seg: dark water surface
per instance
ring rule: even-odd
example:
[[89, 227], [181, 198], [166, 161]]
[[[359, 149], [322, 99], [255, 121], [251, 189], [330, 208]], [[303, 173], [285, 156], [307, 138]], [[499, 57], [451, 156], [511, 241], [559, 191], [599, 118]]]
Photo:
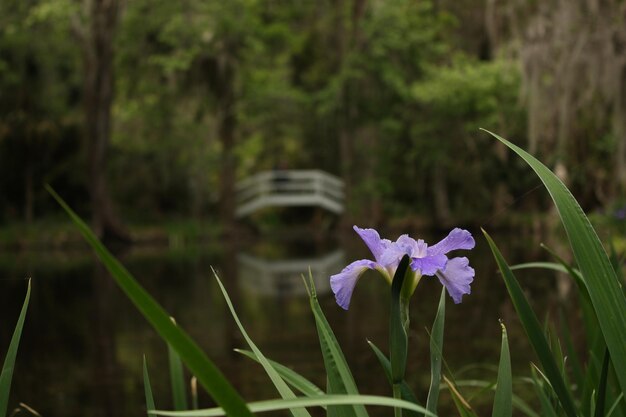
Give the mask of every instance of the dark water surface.
[[[277, 393], [259, 366], [233, 352], [233, 348], [246, 348], [212, 276], [211, 265], [218, 270], [251, 337], [268, 357], [286, 364], [324, 388], [325, 376], [315, 328], [300, 275], [311, 265], [316, 279], [320, 302], [342, 346], [362, 393], [391, 395], [385, 377], [365, 340], [370, 339], [387, 352], [388, 286], [379, 276], [368, 272], [358, 284], [348, 313], [335, 304], [327, 278], [353, 260], [369, 256], [356, 234], [345, 239], [347, 243], [260, 243], [236, 250], [221, 245], [187, 246], [178, 244], [168, 248], [136, 248], [117, 255], [141, 283], [195, 339], [247, 400], [275, 398]], [[142, 380], [142, 357], [146, 354], [158, 408], [171, 407], [166, 347], [86, 249], [73, 251], [0, 253], [0, 359], [5, 353], [26, 291], [26, 276], [32, 276], [32, 296], [15, 370], [11, 406], [24, 402], [46, 416], [145, 416]], [[500, 346], [500, 317], [507, 324], [516, 376], [526, 375], [532, 355], [485, 242], [478, 236], [476, 250], [466, 253], [477, 273], [471, 295], [455, 306], [448, 297], [444, 352], [448, 367], [459, 378], [496, 379], [493, 371], [487, 368], [497, 366]], [[412, 301], [408, 380], [424, 403], [429, 383], [428, 337], [425, 328], [431, 326], [441, 288], [436, 279], [423, 278]], [[541, 318], [556, 302], [556, 286], [553, 274], [537, 270], [519, 275]], [[542, 255], [536, 243], [511, 236], [495, 236], [510, 264], [538, 260]], [[200, 395], [201, 407], [213, 406], [208, 396]], [[391, 415], [392, 411], [373, 409], [372, 415]], [[450, 403], [444, 391], [441, 403]], [[448, 407], [442, 407], [440, 415], [447, 415]], [[478, 365], [473, 370], [463, 371], [469, 365]], [[527, 388], [515, 385], [523, 393]]]

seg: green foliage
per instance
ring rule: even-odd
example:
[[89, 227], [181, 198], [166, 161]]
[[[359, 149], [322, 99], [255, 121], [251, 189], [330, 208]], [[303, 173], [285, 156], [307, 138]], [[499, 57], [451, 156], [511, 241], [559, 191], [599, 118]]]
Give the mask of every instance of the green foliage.
[[408, 304], [409, 300], [403, 296], [403, 288], [406, 276], [409, 272], [410, 256], [404, 255], [399, 265], [393, 278], [391, 290], [391, 306], [389, 330], [390, 357], [391, 369], [391, 376], [394, 386], [404, 380], [408, 351]]
[[512, 416], [513, 409], [512, 400], [513, 396], [512, 385], [512, 374], [508, 338], [505, 325], [501, 323], [502, 329], [502, 336], [501, 351], [497, 382], [493, 408], [492, 417], [508, 417]]
[[[623, 416], [624, 409], [620, 404], [626, 384], [624, 377], [626, 373], [626, 340], [624, 335], [626, 327], [626, 298], [622, 289], [623, 282], [603, 248], [595, 231], [576, 200], [562, 182], [539, 161], [518, 147], [496, 135], [492, 134], [526, 161], [543, 182], [555, 204], [566, 232], [579, 269], [574, 268], [555, 255], [558, 263], [539, 263], [522, 265], [517, 268], [536, 267], [565, 271], [576, 282], [586, 336], [588, 360], [583, 365], [574, 347], [568, 330], [563, 332], [568, 358], [566, 362], [560, 340], [552, 326], [548, 325], [542, 329], [510, 268], [489, 236], [485, 233], [512, 300], [529, 338], [538, 356], [543, 369], [532, 368], [532, 380], [541, 404], [543, 414], [555, 416], [564, 414], [569, 416], [588, 415], [600, 416], [615, 413]], [[574, 378], [575, 389], [568, 384], [570, 379], [568, 367]], [[578, 398], [575, 402], [574, 393]]]
[[[391, 287], [390, 340], [389, 359], [374, 345], [369, 343], [393, 389], [395, 399], [359, 395], [354, 379], [338, 342], [319, 305], [311, 275], [307, 289], [318, 333], [328, 381], [327, 394], [322, 391], [304, 377], [278, 363], [268, 360], [247, 334], [221, 281], [216, 277], [230, 311], [252, 352], [241, 352], [261, 364], [282, 398], [274, 400], [245, 404], [210, 361], [142, 288], [56, 193], [49, 188], [50, 192], [65, 210], [124, 291], [170, 346], [170, 375], [173, 382], [176, 412], [155, 411], [146, 364], [144, 359], [144, 382], [149, 414], [180, 416], [207, 416], [289, 409], [293, 415], [308, 416], [307, 407], [324, 406], [330, 416], [367, 416], [366, 404], [394, 407], [395, 416], [401, 416], [404, 409], [412, 416], [418, 413], [434, 417], [437, 408], [439, 383], [441, 376], [446, 291], [442, 292], [430, 339], [431, 359], [431, 384], [426, 408], [419, 406], [404, 378], [407, 357], [408, 301], [404, 298], [409, 259], [405, 255], [397, 268]], [[580, 415], [609, 416], [624, 416], [623, 384], [624, 334], [625, 300], [621, 279], [616, 272], [616, 262], [608, 258], [586, 217], [566, 187], [542, 164], [519, 148], [496, 136], [503, 143], [519, 154], [538, 174], [548, 189], [556, 204], [568, 235], [579, 269], [574, 268], [555, 255], [557, 263], [532, 263], [519, 266], [515, 269], [538, 267], [567, 272], [577, 284], [587, 333], [589, 360], [585, 367], [580, 362], [569, 333], [563, 331], [564, 345], [559, 338], [555, 326], [550, 323], [541, 326], [514, 274], [490, 236], [484, 232], [521, 322], [537, 355], [541, 367], [533, 366], [530, 380], [536, 391], [544, 415], [576, 417]], [[512, 416], [514, 405], [528, 416], [537, 416], [527, 405], [513, 394], [513, 380], [506, 328], [502, 325], [501, 353], [496, 384], [485, 384], [483, 391], [494, 389], [493, 416]], [[185, 393], [181, 359], [223, 408], [187, 411], [183, 399]], [[470, 417], [478, 415], [458, 388], [463, 385], [443, 375], [443, 380], [460, 415]], [[573, 361], [574, 387], [570, 382], [568, 364]], [[20, 332], [29, 294], [18, 323]], [[303, 393], [306, 397], [297, 397], [288, 384]], [[6, 386], [7, 379], [3, 370], [0, 387]], [[12, 341], [10, 352], [17, 350]]]
[[157, 302], [143, 289], [126, 269], [106, 248], [97, 238], [91, 230], [51, 188], [46, 188], [66, 212], [119, 286], [142, 314], [160, 335], [177, 353], [211, 396], [228, 412], [238, 416], [251, 416], [250, 411], [239, 395], [218, 369], [185, 332], [172, 322], [169, 316]]
[[[372, 342], [368, 341], [369, 346], [371, 347], [375, 355], [379, 361], [387, 379], [391, 387], [394, 385], [391, 375], [391, 365], [390, 361], [378, 347]], [[415, 395], [406, 381], [405, 379], [400, 382], [400, 389], [401, 399], [417, 404], [418, 402]], [[418, 416], [421, 415], [413, 411], [409, 411], [405, 413], [408, 416]], [[435, 413], [435, 412], [429, 409], [429, 411]]]
[[[449, 4], [434, 6], [432, 1], [349, 2], [262, 2], [257, 0], [164, 2], [156, 0], [123, 2], [115, 38], [113, 125], [107, 172], [111, 193], [129, 219], [149, 212], [152, 221], [172, 216], [203, 216], [214, 211], [223, 178], [219, 173], [225, 158], [234, 161], [238, 178], [272, 167], [319, 168], [341, 175], [349, 182], [350, 214], [376, 219], [384, 212], [392, 216], [415, 215], [418, 200], [417, 214], [437, 218], [442, 209], [431, 202], [438, 191], [448, 197], [448, 208], [457, 219], [490, 209], [485, 178], [500, 178], [504, 172], [502, 160], [487, 164], [480, 157], [490, 145], [471, 136], [477, 126], [495, 126], [516, 137], [524, 134], [518, 94], [520, 68], [511, 60], [477, 61], [464, 52], [453, 33], [456, 23]], [[19, 1], [9, 0], [0, 5], [0, 89], [8, 93], [0, 96], [0, 191], [6, 198], [0, 201], [0, 221], [11, 221], [20, 216], [43, 215], [50, 210], [40, 183], [53, 183], [75, 207], [83, 204], [87, 186], [84, 175], [75, 175], [86, 170], [82, 99], [85, 70], [81, 57], [90, 15], [79, 3], [66, 0]], [[220, 75], [225, 65], [232, 69], [233, 149], [223, 147], [220, 124], [224, 119]], [[512, 193], [529, 186], [516, 172], [510, 175]], [[434, 186], [435, 166], [449, 173]], [[459, 178], [467, 178], [471, 186], [461, 184]], [[466, 155], [466, 162], [451, 156]]]
[[[312, 396], [323, 395], [324, 393], [320, 388], [304, 377], [291, 369], [274, 361], [268, 359], [269, 362], [278, 373], [283, 380], [299, 391], [307, 396]], [[255, 361], [260, 363], [254, 352], [244, 350], [236, 349], [236, 351]]]
[[427, 409], [436, 414], [437, 410], [441, 380], [441, 368], [443, 360], [443, 346], [445, 322], [446, 288], [444, 287], [441, 292], [439, 304], [431, 332], [429, 346], [430, 344], [430, 353], [431, 375], [430, 384], [427, 401]]
[[[146, 359], [144, 355], [143, 360], [143, 377], [144, 391], [146, 402], [146, 406], [147, 410], [154, 410], [156, 408], [153, 396], [149, 374]], [[156, 415], [149, 411], [147, 412], [148, 417], [153, 417]]]
[[[295, 395], [277, 371], [262, 353], [246, 332], [235, 311], [229, 296], [214, 270], [213, 272], [232, 315], [238, 327], [252, 351], [262, 366], [279, 393], [283, 399], [289, 400], [296, 399]], [[310, 417], [310, 415], [306, 409], [302, 408], [294, 408], [289, 410], [294, 417]]]
[[484, 232], [495, 259], [501, 272], [511, 299], [535, 352], [537, 355], [546, 375], [550, 382], [567, 416], [572, 417], [577, 417], [576, 408], [570, 392], [563, 379], [562, 374], [552, 353], [549, 344], [544, 335], [543, 330], [522, 289], [499, 250], [488, 234]]
[[498, 136], [494, 136], [514, 151], [530, 165], [545, 185], [554, 201], [569, 239], [572, 251], [580, 269], [583, 281], [592, 303], [605, 342], [611, 356], [622, 391], [626, 391], [626, 330], [626, 298], [622, 288], [623, 284], [618, 277], [595, 231], [579, 205], [567, 188], [550, 170], [533, 157], [518, 147]]
[[22, 219], [29, 221], [52, 207], [41, 183], [55, 181], [62, 190], [73, 196], [80, 193], [84, 185], [83, 176], [75, 174], [77, 169], [83, 169], [79, 159], [80, 145], [78, 130], [80, 119], [80, 102], [77, 92], [80, 87], [80, 56], [75, 48], [69, 35], [70, 26], [69, 13], [75, 8], [74, 3], [64, 0], [48, 0], [40, 2], [28, 2], [17, 0], [7, 0], [0, 3], [0, 111], [0, 193], [3, 197], [0, 201], [0, 223]]
[[19, 344], [30, 298], [30, 292], [31, 286], [29, 280], [25, 300], [22, 308], [10, 343], [7, 352], [0, 375], [0, 417], [5, 417], [7, 413], [12, 378]]
[[[420, 413], [424, 413], [429, 417], [437, 417], [422, 407], [413, 403], [401, 400], [386, 397], [369, 395], [322, 395], [312, 398], [299, 398], [288, 400], [283, 399], [252, 402], [248, 404], [251, 410], [257, 413], [290, 409], [304, 407], [323, 407], [349, 405], [359, 405], [357, 406], [370, 405], [400, 408]], [[155, 415], [178, 417], [214, 417], [227, 415], [222, 408], [214, 408], [210, 409], [205, 409], [181, 412], [156, 410]]]
[[[319, 304], [312, 276], [309, 276], [309, 285], [305, 282], [309, 296], [311, 309], [314, 317], [318, 334], [327, 377], [327, 393], [331, 395], [346, 394], [354, 396], [359, 394], [357, 387], [344, 355], [338, 342]], [[362, 405], [356, 403], [351, 407], [330, 407], [327, 413], [331, 416], [351, 417], [367, 417], [367, 412]]]
[[168, 344], [168, 357], [170, 380], [174, 410], [184, 410], [188, 408], [186, 386], [182, 362], [180, 357], [174, 348]]

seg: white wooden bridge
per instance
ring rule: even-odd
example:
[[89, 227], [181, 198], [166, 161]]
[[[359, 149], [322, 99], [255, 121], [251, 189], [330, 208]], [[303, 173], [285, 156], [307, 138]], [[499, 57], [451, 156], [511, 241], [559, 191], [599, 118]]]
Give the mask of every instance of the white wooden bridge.
[[236, 217], [243, 217], [263, 208], [274, 206], [318, 206], [337, 214], [342, 213], [344, 208], [344, 184], [339, 178], [320, 170], [275, 170], [262, 172], [241, 181], [236, 185], [237, 199]]

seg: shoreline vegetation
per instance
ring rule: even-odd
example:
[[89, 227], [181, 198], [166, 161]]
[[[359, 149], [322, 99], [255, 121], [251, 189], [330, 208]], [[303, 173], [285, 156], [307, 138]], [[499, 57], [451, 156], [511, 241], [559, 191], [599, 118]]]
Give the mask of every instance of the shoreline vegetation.
[[[198, 244], [214, 244], [225, 237], [217, 220], [197, 219], [180, 219], [171, 218], [147, 223], [129, 221], [126, 226], [132, 239], [125, 246], [175, 248]], [[14, 252], [48, 250], [85, 250], [89, 248], [71, 222], [56, 218], [42, 218], [29, 223], [23, 222], [14, 222], [0, 226], [0, 250]], [[257, 222], [251, 221], [243, 221], [238, 225], [236, 233], [232, 236], [235, 240], [260, 238], [281, 241], [297, 240], [312, 235], [321, 240], [332, 238], [339, 238], [341, 228], [336, 225], [343, 221], [349, 224], [350, 220], [333, 219], [335, 226], [327, 222], [320, 228], [318, 223], [310, 221], [287, 225], [266, 217]], [[515, 230], [525, 236], [540, 240], [553, 233], [557, 227], [558, 219], [554, 212], [542, 213], [512, 213], [487, 219], [482, 223], [468, 224], [472, 229], [487, 226], [492, 230], [504, 232]], [[626, 252], [626, 239], [620, 237], [621, 224], [617, 224], [605, 215], [597, 213], [589, 217], [600, 234], [611, 241], [619, 252]], [[403, 231], [439, 231], [441, 228], [429, 223], [425, 217], [391, 218], [381, 229], [387, 232], [396, 233]]]

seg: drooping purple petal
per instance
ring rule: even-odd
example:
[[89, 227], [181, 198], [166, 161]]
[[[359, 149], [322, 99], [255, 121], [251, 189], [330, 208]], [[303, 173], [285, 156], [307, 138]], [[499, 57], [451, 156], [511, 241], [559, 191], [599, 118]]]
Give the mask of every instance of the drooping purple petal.
[[368, 269], [374, 269], [377, 265], [374, 261], [365, 260], [358, 260], [348, 265], [338, 274], [332, 275], [330, 278], [330, 285], [339, 306], [346, 310], [349, 308], [351, 298], [353, 291], [360, 276]]
[[461, 249], [471, 249], [475, 247], [475, 242], [470, 232], [466, 230], [458, 228], [455, 228], [450, 232], [448, 236], [436, 244], [431, 246], [427, 249], [428, 255], [436, 255], [445, 254], [451, 251]]
[[391, 242], [387, 239], [381, 239], [378, 232], [373, 229], [364, 229], [360, 228], [355, 225], [353, 228], [359, 235], [370, 250], [374, 257], [377, 262], [381, 262], [381, 257], [386, 248], [388, 247]]
[[448, 261], [445, 268], [436, 274], [440, 281], [446, 288], [449, 294], [456, 304], [460, 303], [463, 295], [471, 293], [470, 285], [473, 280], [475, 272], [473, 268], [469, 266], [469, 260], [465, 257], [456, 257], [449, 260]]
[[446, 266], [448, 259], [445, 255], [436, 255], [432, 256], [428, 256], [421, 258], [413, 258], [410, 265], [413, 271], [420, 271], [422, 275], [433, 276], [439, 270], [443, 270]]

